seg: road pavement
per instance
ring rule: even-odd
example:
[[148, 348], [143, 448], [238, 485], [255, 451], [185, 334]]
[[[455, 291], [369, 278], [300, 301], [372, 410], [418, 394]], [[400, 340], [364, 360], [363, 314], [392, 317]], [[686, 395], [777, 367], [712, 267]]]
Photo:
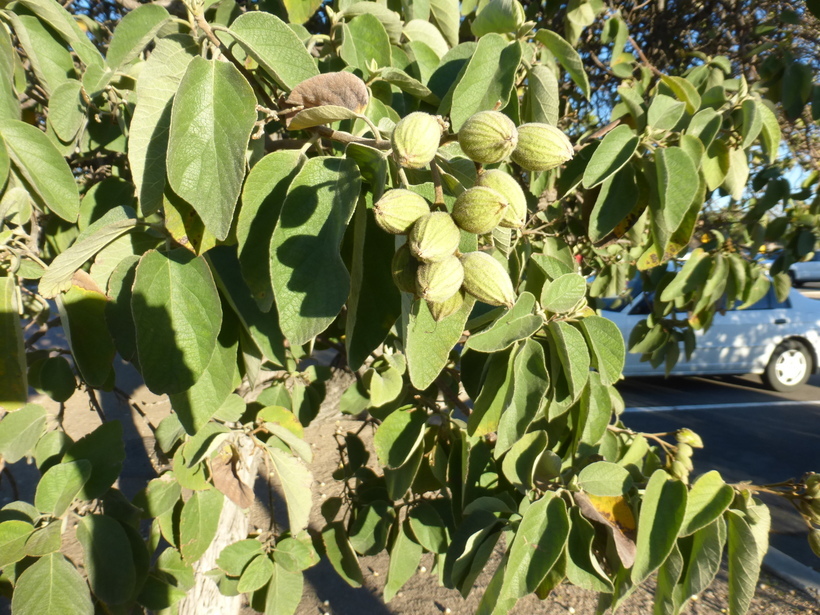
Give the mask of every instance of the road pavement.
[[[790, 393], [778, 393], [764, 388], [758, 376], [650, 378], [631, 378], [618, 385], [628, 407], [622, 421], [630, 428], [651, 433], [666, 432], [687, 426], [703, 437], [704, 449], [694, 451], [695, 475], [715, 469], [729, 482], [750, 480], [759, 485], [799, 478], [807, 471], [820, 471], [820, 375], [814, 375], [807, 384]], [[820, 571], [820, 560], [808, 547], [806, 526], [791, 504], [777, 497], [762, 496], [772, 508], [773, 522], [772, 545], [804, 564]]]

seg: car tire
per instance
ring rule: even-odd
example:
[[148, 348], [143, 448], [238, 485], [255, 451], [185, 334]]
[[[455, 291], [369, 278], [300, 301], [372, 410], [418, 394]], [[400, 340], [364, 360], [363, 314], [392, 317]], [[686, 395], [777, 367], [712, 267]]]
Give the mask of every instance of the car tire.
[[776, 391], [783, 392], [790, 391], [801, 385], [805, 384], [813, 371], [813, 360], [810, 353], [805, 345], [796, 340], [788, 340], [778, 345], [772, 355], [762, 377], [764, 384]]

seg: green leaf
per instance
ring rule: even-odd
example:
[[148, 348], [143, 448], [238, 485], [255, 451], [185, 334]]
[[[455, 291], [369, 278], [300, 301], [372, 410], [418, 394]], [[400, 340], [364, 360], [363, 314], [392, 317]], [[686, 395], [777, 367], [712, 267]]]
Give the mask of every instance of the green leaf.
[[578, 399], [589, 378], [590, 357], [586, 342], [581, 332], [564, 321], [554, 321], [549, 324], [549, 332], [567, 381], [570, 393], [573, 399]]
[[85, 459], [73, 462], [61, 463], [54, 466], [45, 472], [37, 486], [34, 502], [37, 509], [44, 513], [54, 517], [59, 517], [63, 515], [91, 475], [92, 469], [92, 464]]
[[179, 393], [191, 387], [207, 368], [213, 354], [222, 320], [221, 303], [210, 271], [203, 257], [194, 257], [186, 249], [166, 253], [151, 251], [144, 255], [137, 267], [131, 306], [134, 320], [140, 366], [147, 386], [155, 393]]
[[378, 18], [370, 13], [364, 13], [355, 17], [346, 25], [345, 36], [351, 36], [356, 53], [356, 61], [347, 63], [362, 70], [367, 79], [372, 73], [370, 67], [374, 61], [377, 67], [389, 67], [391, 63], [391, 51], [390, 42], [387, 32]]
[[701, 162], [701, 166], [708, 190], [712, 191], [720, 187], [727, 175], [730, 165], [730, 154], [726, 143], [721, 140], [715, 140], [708, 148], [704, 157]]
[[[210, 263], [216, 282], [227, 302], [237, 315], [242, 326], [260, 350], [265, 358], [279, 365], [285, 366], [287, 361], [283, 334], [279, 328], [276, 310], [266, 313], [260, 310], [249, 289], [243, 282], [241, 276], [237, 275], [240, 265], [235, 252], [232, 248], [220, 246], [209, 251], [207, 257]], [[270, 262], [267, 258], [265, 265]]]
[[503, 610], [496, 608], [492, 613], [506, 613], [507, 603], [512, 603], [532, 592], [539, 586], [563, 552], [569, 536], [569, 520], [565, 503], [558, 497], [542, 497], [527, 508], [516, 531], [509, 553], [509, 559], [505, 569], [502, 588], [496, 599]]
[[615, 239], [620, 238], [628, 229], [632, 227], [643, 212], [646, 206], [632, 166], [627, 166], [605, 180], [599, 192], [589, 219], [588, 235], [591, 241], [595, 243], [608, 241], [613, 235]]
[[184, 561], [190, 564], [200, 559], [215, 538], [217, 531], [219, 519], [224, 503], [224, 495], [216, 489], [209, 489], [204, 491], [195, 491], [184, 505], [181, 513], [179, 529], [180, 551]]
[[730, 509], [725, 513], [728, 524], [728, 577], [729, 611], [730, 615], [742, 615], [747, 612], [754, 594], [760, 570], [760, 561], [758, 557], [758, 546], [756, 537], [750, 526], [739, 511]]
[[640, 139], [628, 125], [620, 125], [608, 133], [593, 154], [584, 172], [583, 183], [585, 188], [590, 189], [600, 184], [620, 170], [632, 157], [636, 151]]
[[495, 449], [495, 456], [500, 455], [523, 437], [527, 429], [543, 405], [549, 387], [550, 379], [546, 367], [543, 347], [536, 341], [528, 339], [515, 356], [513, 367], [513, 384], [512, 393], [507, 406], [503, 411], [497, 428], [498, 434]]
[[421, 444], [424, 434], [427, 417], [422, 410], [397, 410], [388, 415], [376, 431], [374, 438], [374, 446], [381, 465], [391, 468], [396, 468], [404, 464], [415, 450]]
[[294, 32], [281, 19], [267, 12], [257, 11], [243, 14], [231, 24], [230, 34], [261, 67], [287, 92], [303, 81], [320, 73], [315, 61]]
[[125, 447], [122, 424], [117, 419], [102, 424], [93, 431], [71, 445], [66, 452], [61, 463], [77, 461], [88, 461], [91, 465], [91, 473], [78, 496], [83, 499], [88, 500], [100, 497], [110, 488], [120, 475], [125, 457]]
[[543, 287], [541, 295], [541, 304], [544, 310], [556, 313], [567, 313], [573, 310], [585, 296], [587, 288], [585, 279], [578, 273], [569, 273], [560, 276], [552, 281], [546, 281]]
[[21, 615], [33, 614], [42, 615], [93, 615], [94, 610], [88, 588], [82, 576], [60, 553], [54, 553], [39, 559], [22, 573], [17, 581], [12, 600], [12, 611]]
[[764, 105], [756, 99], [745, 99], [742, 104], [742, 143], [741, 148], [748, 149], [758, 137], [763, 127], [763, 117], [760, 108]]
[[178, 34], [158, 40], [154, 49], [141, 71], [137, 81], [137, 103], [129, 129], [128, 158], [142, 213], [147, 214], [161, 209], [166, 181], [166, 155], [173, 98], [190, 62], [196, 56], [199, 47], [191, 36]]
[[325, 553], [336, 572], [352, 587], [361, 587], [364, 582], [363, 577], [356, 554], [349, 542], [344, 526], [338, 521], [327, 525], [322, 532], [322, 538], [325, 549]]
[[293, 615], [301, 602], [303, 590], [304, 578], [302, 574], [289, 572], [280, 565], [275, 563], [270, 583], [267, 588], [264, 615]]
[[805, 105], [810, 99], [812, 88], [812, 82], [814, 78], [814, 71], [812, 67], [795, 59], [787, 63], [782, 77], [781, 100], [784, 113], [789, 121], [796, 121], [802, 113]]
[[533, 431], [526, 434], [513, 444], [505, 456], [502, 463], [502, 471], [504, 475], [511, 484], [523, 493], [532, 488], [534, 472], [540, 456], [544, 453], [548, 443], [547, 433], [543, 431]]
[[345, 326], [345, 345], [350, 369], [358, 369], [372, 352], [384, 341], [401, 313], [401, 295], [392, 280], [391, 263], [395, 248], [395, 238], [379, 228], [374, 216], [369, 215], [365, 202], [361, 199], [354, 215], [353, 256], [351, 267], [351, 289]]
[[296, 534], [308, 526], [310, 512], [312, 505], [312, 495], [311, 486], [313, 478], [310, 472], [299, 460], [277, 448], [269, 447], [268, 449], [276, 473], [279, 478], [287, 505], [290, 533]]
[[661, 94], [657, 94], [653, 100], [647, 112], [647, 118], [648, 126], [656, 130], [663, 131], [669, 131], [674, 130], [685, 113], [686, 105], [684, 102], [679, 102], [671, 97]]
[[429, 0], [432, 20], [441, 32], [450, 47], [455, 47], [459, 42], [459, 32], [461, 21], [459, 11], [459, 5], [457, 0]]
[[384, 592], [384, 603], [389, 602], [401, 588], [415, 573], [422, 555], [422, 547], [411, 539], [407, 530], [407, 522], [399, 527], [395, 541], [390, 551], [390, 558]]
[[688, 562], [676, 592], [682, 603], [685, 598], [699, 594], [711, 584], [720, 568], [727, 534], [726, 522], [722, 517], [709, 525], [695, 532], [691, 539], [687, 541], [678, 541], [684, 556]]
[[729, 150], [729, 167], [724, 180], [723, 185], [732, 198], [738, 201], [742, 199], [746, 188], [750, 173], [747, 155], [744, 149], [738, 147]]
[[55, 0], [21, 0], [21, 4], [30, 10], [57, 32], [73, 49], [83, 63], [88, 67], [102, 67], [104, 63], [103, 57], [72, 15], [67, 11]]
[[[758, 111], [762, 121], [762, 127], [761, 131], [763, 148], [767, 156], [769, 163], [773, 163], [778, 157], [780, 143], [782, 138], [781, 129], [775, 113], [765, 103], [761, 102], [758, 106]], [[818, 100], [811, 105], [815, 113], [820, 112], [820, 100]], [[814, 92], [820, 92], [816, 87]]]
[[438, 323], [434, 320], [425, 301], [414, 301], [406, 293], [402, 298], [402, 338], [404, 342], [410, 379], [413, 386], [420, 390], [426, 389], [439, 375], [449, 359], [450, 353], [461, 337], [467, 320], [475, 302], [473, 298], [468, 295], [459, 311]]
[[687, 536], [711, 524], [724, 513], [734, 499], [734, 490], [724, 482], [717, 471], [710, 471], [700, 476], [694, 484], [689, 494], [684, 522], [680, 531], [681, 536]]
[[[17, 299], [17, 286], [13, 277], [0, 277], [0, 345], [4, 349], [0, 357], [0, 406], [9, 411], [16, 410], [26, 403], [28, 393], [27, 370], [23, 331], [18, 312]], [[10, 458], [5, 447], [13, 446], [15, 437], [9, 438], [3, 435], [5, 430], [3, 426], [13, 415], [8, 415], [0, 425], [0, 453], [10, 464], [18, 460], [25, 452], [19, 455], [14, 459]]]
[[281, 540], [276, 544], [275, 549], [273, 553], [274, 561], [284, 569], [289, 572], [295, 573], [303, 571], [317, 563], [319, 557], [308, 540], [301, 540], [289, 537]]
[[493, 33], [481, 37], [463, 76], [455, 87], [452, 98], [450, 117], [453, 131], [457, 131], [468, 118], [480, 111], [495, 109], [500, 102], [502, 108], [506, 106], [512, 90], [516, 71], [521, 59], [521, 48], [517, 41], [510, 43], [501, 35]]
[[687, 490], [685, 485], [677, 480], [670, 480], [665, 471], [659, 469], [654, 472], [648, 482], [641, 507], [638, 525], [638, 534], [636, 544], [637, 552], [631, 575], [632, 582], [637, 585], [642, 582], [663, 563], [673, 548], [683, 523], [687, 502]]
[[606, 593], [612, 593], [613, 589], [612, 583], [605, 573], [592, 549], [592, 543], [595, 537], [595, 530], [590, 522], [582, 515], [577, 507], [571, 507], [570, 512], [570, 519], [571, 523], [567, 547], [566, 576], [571, 583], [587, 590]]
[[527, 80], [528, 85], [524, 98], [523, 118], [526, 122], [545, 123], [555, 126], [558, 122], [560, 110], [559, 85], [554, 70], [541, 65], [537, 65], [532, 67], [528, 73]]
[[580, 325], [589, 346], [592, 366], [598, 371], [602, 383], [606, 386], [611, 386], [619, 380], [624, 366], [625, 358], [625, 349], [623, 336], [615, 323], [603, 317], [593, 315], [580, 320]]
[[280, 326], [287, 339], [293, 344], [304, 344], [326, 329], [336, 317], [347, 299], [350, 288], [350, 278], [338, 251], [346, 226], [354, 211], [361, 185], [361, 178], [355, 163], [347, 159], [318, 157], [307, 161], [291, 183], [271, 243], [271, 272], [275, 297], [280, 319]]
[[536, 304], [534, 295], [525, 291], [518, 298], [514, 306], [506, 311], [487, 328], [469, 337], [464, 348], [486, 353], [496, 352], [508, 348], [517, 341], [530, 337], [543, 326], [543, 318], [533, 313]]
[[591, 464], [582, 469], [578, 476], [578, 482], [581, 489], [594, 496], [609, 497], [614, 497], [626, 494], [632, 488], [632, 478], [629, 472], [620, 465], [604, 461], [599, 461]]
[[172, 473], [168, 472], [158, 478], [152, 479], [145, 488], [134, 500], [133, 504], [143, 510], [142, 518], [155, 518], [170, 510], [175, 506], [181, 495], [181, 488], [178, 482], [174, 478]]
[[51, 522], [44, 526], [37, 528], [28, 539], [25, 546], [26, 555], [34, 557], [38, 557], [59, 551], [61, 544], [61, 522], [58, 520]]
[[33, 526], [28, 522], [21, 520], [13, 519], [0, 523], [0, 568], [5, 568], [14, 563], [22, 559], [26, 556], [26, 542], [33, 530]]
[[87, 111], [81, 96], [82, 84], [74, 79], [69, 79], [54, 89], [49, 100], [48, 124], [59, 138], [66, 143], [73, 141], [85, 123]]
[[110, 389], [114, 377], [113, 364], [116, 350], [107, 328], [102, 326], [108, 298], [96, 285], [85, 272], [81, 271], [76, 274], [69, 289], [58, 297], [57, 304], [67, 341], [76, 365], [82, 378], [88, 385], [98, 388]]
[[508, 398], [513, 387], [514, 361], [511, 360], [517, 348], [513, 347], [511, 351], [493, 353], [488, 360], [486, 368], [486, 376], [481, 391], [475, 400], [473, 410], [468, 419], [468, 434], [472, 436], [483, 436], [497, 430], [502, 413], [508, 403]]
[[408, 517], [411, 531], [417, 542], [432, 553], [445, 553], [449, 542], [447, 527], [434, 505], [423, 501], [411, 507]]
[[[660, 218], [659, 223], [671, 233], [679, 228], [697, 193], [698, 187], [698, 175], [697, 170], [692, 160], [684, 150], [678, 147], [669, 147], [656, 150], [655, 155], [655, 164], [658, 188], [658, 202], [652, 214]], [[650, 206], [655, 203], [652, 199]]]
[[133, 218], [133, 211], [123, 207], [109, 211], [101, 218], [89, 226], [78, 237], [72, 246], [58, 255], [51, 263], [39, 281], [39, 293], [48, 298], [53, 298], [59, 293], [70, 289], [73, 275], [81, 266], [106, 246], [124, 234], [133, 230], [138, 224], [137, 220]]
[[192, 205], [203, 221], [206, 228], [222, 241], [228, 236], [245, 173], [244, 166], [235, 162], [243, 159], [256, 118], [256, 99], [252, 88], [238, 70], [230, 63], [194, 58], [188, 66], [174, 99], [169, 132], [167, 163], [169, 184], [177, 195]]
[[237, 577], [241, 576], [243, 571], [250, 561], [256, 556], [264, 552], [262, 544], [258, 540], [252, 539], [244, 539], [231, 544], [225, 547], [217, 558], [216, 564], [226, 575]]
[[288, 128], [293, 131], [319, 126], [348, 119], [356, 119], [359, 117], [356, 112], [341, 106], [331, 105], [321, 105], [323, 106], [305, 109], [294, 115]]
[[[270, 265], [271, 261], [270, 253], [271, 237], [279, 218], [280, 213], [289, 185], [299, 170], [302, 160], [302, 154], [298, 151], [283, 150], [267, 155], [252, 168], [245, 181], [241, 199], [242, 204], [236, 226], [237, 241], [239, 248], [239, 257], [242, 275], [252, 292], [254, 299], [262, 312], [269, 312], [273, 304], [273, 291], [271, 283]], [[272, 319], [278, 323], [278, 315], [271, 314]]]
[[546, 29], [540, 29], [536, 35], [536, 40], [545, 46], [556, 58], [564, 67], [572, 79], [581, 90], [585, 98], [589, 101], [591, 94], [591, 90], [588, 78], [581, 59], [578, 53], [569, 43], [556, 33]]
[[46, 419], [46, 411], [42, 406], [35, 404], [28, 404], [19, 409], [6, 415], [0, 422], [0, 455], [7, 464], [15, 463], [27, 455], [31, 455], [36, 444], [45, 429]]
[[79, 210], [79, 192], [70, 168], [44, 132], [25, 122], [14, 120], [1, 120], [0, 125], [0, 135], [4, 139], [9, 156], [15, 169], [26, 182], [34, 196], [59, 217], [69, 222], [76, 222]]
[[[47, 95], [51, 94], [57, 87], [68, 79], [76, 77], [75, 67], [71, 56], [64, 43], [55, 38], [54, 34], [37, 18], [27, 14], [19, 15], [8, 11], [5, 15], [9, 21], [15, 34], [29, 61], [36, 80], [40, 84]], [[20, 112], [7, 115], [9, 119], [20, 120]], [[13, 67], [10, 76], [14, 84]]]
[[698, 111], [701, 105], [701, 98], [695, 86], [689, 81], [681, 77], [662, 75], [662, 82], [671, 89], [677, 98], [685, 103], [686, 112], [692, 115]]
[[438, 97], [426, 86], [422, 83], [409, 75], [402, 70], [394, 68], [386, 68], [378, 71], [378, 77], [383, 80], [397, 87], [403, 91], [419, 99], [434, 105], [438, 105], [440, 101]]
[[274, 566], [273, 562], [267, 554], [260, 554], [253, 558], [243, 571], [237, 587], [237, 592], [244, 593], [257, 590], [268, 583], [273, 574]]
[[720, 130], [722, 125], [722, 116], [711, 108], [705, 108], [695, 114], [686, 130], [686, 134], [697, 137], [701, 140], [705, 148], [709, 148]]
[[97, 598], [110, 605], [124, 604], [132, 598], [135, 591], [136, 573], [129, 540], [121, 524], [111, 517], [103, 515], [88, 515], [83, 517], [77, 528], [77, 538], [82, 546], [84, 554], [84, 564], [92, 591]]
[[158, 5], [151, 4], [140, 6], [124, 15], [117, 25], [108, 47], [106, 59], [109, 68], [115, 71], [138, 56], [141, 52], [152, 40], [158, 31], [170, 17], [166, 9]]

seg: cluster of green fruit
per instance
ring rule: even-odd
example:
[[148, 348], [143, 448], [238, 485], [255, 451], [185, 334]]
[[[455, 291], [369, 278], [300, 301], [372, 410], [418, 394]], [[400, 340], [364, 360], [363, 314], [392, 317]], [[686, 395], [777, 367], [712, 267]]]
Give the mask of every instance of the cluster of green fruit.
[[[394, 280], [399, 288], [426, 301], [434, 318], [438, 321], [458, 311], [463, 303], [466, 293], [490, 305], [511, 306], [515, 300], [515, 292], [508, 274], [501, 263], [484, 251], [460, 253], [461, 230], [481, 236], [490, 233], [497, 227], [519, 228], [525, 224], [527, 211], [526, 198], [518, 181], [501, 169], [480, 170], [475, 185], [465, 190], [456, 198], [452, 212], [431, 210], [430, 204], [421, 196], [411, 190], [400, 188], [387, 191], [373, 206], [376, 222], [387, 232], [408, 236], [407, 242], [395, 254], [392, 266]], [[542, 124], [527, 124], [517, 128], [507, 116], [494, 110], [475, 114], [465, 122], [458, 134], [460, 148], [470, 159], [483, 165], [502, 162], [509, 158], [528, 171], [540, 171], [554, 168], [572, 157], [573, 149], [567, 137], [553, 126]], [[423, 168], [432, 162], [438, 150], [444, 126], [437, 117], [417, 111], [408, 115], [397, 124], [392, 135], [393, 154], [400, 166], [415, 169]]]
[[699, 435], [687, 428], [681, 428], [676, 433], [677, 444], [674, 450], [674, 455], [667, 458], [667, 466], [672, 475], [686, 482], [690, 474], [693, 470], [692, 456], [695, 448], [703, 448], [703, 442]]

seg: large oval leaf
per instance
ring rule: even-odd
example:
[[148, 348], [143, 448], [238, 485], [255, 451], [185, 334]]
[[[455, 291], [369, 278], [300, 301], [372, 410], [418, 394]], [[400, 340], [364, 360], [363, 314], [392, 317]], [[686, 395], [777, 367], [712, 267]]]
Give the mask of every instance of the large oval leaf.
[[0, 124], [0, 133], [5, 141], [6, 147], [14, 167], [29, 185], [40, 202], [61, 218], [69, 222], [76, 222], [79, 211], [79, 192], [69, 165], [43, 132], [30, 124], [15, 120], [2, 120]]
[[644, 580], [666, 560], [673, 548], [678, 534], [684, 520], [687, 502], [687, 490], [685, 485], [677, 480], [671, 480], [665, 471], [660, 469], [655, 471], [648, 482], [640, 512], [636, 545], [637, 552], [631, 575], [633, 583], [638, 584]]
[[180, 535], [181, 554], [186, 563], [192, 563], [198, 560], [206, 551], [216, 535], [219, 520], [224, 502], [224, 495], [215, 489], [211, 489], [203, 491], [196, 491], [184, 505], [181, 513], [179, 529]]
[[358, 199], [361, 181], [357, 166], [349, 159], [318, 157], [308, 160], [291, 184], [271, 241], [271, 277], [282, 331], [292, 344], [303, 344], [325, 330], [336, 317], [347, 299], [350, 287], [350, 278], [339, 253], [341, 241]]
[[175, 35], [160, 39], [141, 71], [137, 83], [137, 104], [130, 124], [128, 158], [141, 209], [144, 215], [158, 210], [162, 204], [166, 178], [166, 154], [173, 97], [189, 64], [196, 54], [198, 47], [192, 37], [185, 35]]
[[84, 563], [93, 593], [102, 601], [111, 605], [122, 604], [130, 600], [135, 589], [136, 573], [129, 539], [120, 523], [111, 517], [103, 515], [89, 515], [82, 518], [77, 528], [77, 538], [84, 550]]
[[276, 16], [265, 12], [248, 12], [238, 18], [231, 24], [230, 33], [237, 41], [282, 88], [289, 91], [300, 82], [319, 74], [315, 61], [291, 28]]
[[168, 253], [151, 251], [144, 256], [137, 267], [131, 303], [135, 327], [139, 361], [146, 384], [155, 393], [178, 393], [191, 387], [199, 378], [211, 360], [222, 320], [221, 303], [210, 271], [203, 257], [194, 257], [187, 250], [181, 249]]
[[124, 15], [121, 21], [117, 24], [108, 47], [106, 59], [108, 65], [113, 71], [134, 59], [150, 41], [170, 16], [165, 8], [156, 4], [149, 4], [140, 6]]
[[53, 615], [93, 615], [94, 611], [87, 585], [77, 570], [59, 553], [53, 553], [38, 560], [24, 571], [17, 581], [12, 600], [12, 612], [22, 614]]
[[174, 99], [169, 135], [167, 164], [169, 183], [175, 193], [189, 203], [196, 210], [208, 230], [221, 240], [227, 238], [245, 172], [244, 165], [236, 163], [243, 159], [256, 118], [256, 98], [250, 85], [236, 68], [230, 63], [194, 58], [188, 66]]

